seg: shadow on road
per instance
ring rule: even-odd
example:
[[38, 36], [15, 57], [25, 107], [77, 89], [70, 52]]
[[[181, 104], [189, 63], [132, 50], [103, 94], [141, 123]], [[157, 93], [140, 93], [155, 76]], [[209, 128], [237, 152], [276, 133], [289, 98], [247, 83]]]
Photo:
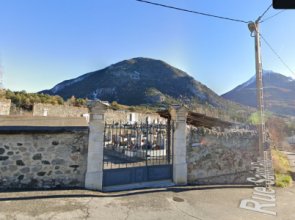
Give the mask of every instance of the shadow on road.
[[[229, 188], [233, 189], [242, 188], [251, 188], [254, 186], [248, 185], [212, 185], [208, 186], [196, 186], [172, 187], [156, 189], [149, 189], [135, 190], [137, 191], [132, 190], [116, 193], [104, 193], [100, 192], [81, 189], [79, 190], [72, 190], [73, 194], [63, 194], [61, 190], [53, 190], [56, 192], [60, 191], [60, 193], [50, 194], [54, 191], [31, 191], [31, 193], [43, 193], [46, 195], [23, 196], [22, 195], [12, 196], [1, 197], [1, 194], [7, 194], [12, 193], [10, 194], [21, 193], [29, 193], [29, 191], [20, 191], [0, 192], [0, 202], [7, 201], [21, 201], [25, 200], [48, 199], [71, 198], [112, 198], [130, 196], [142, 194], [147, 194], [163, 192], [172, 192], [177, 193], [195, 190], [205, 190], [224, 189]], [[74, 192], [81, 191], [82, 190], [86, 193], [80, 193], [78, 194]]]

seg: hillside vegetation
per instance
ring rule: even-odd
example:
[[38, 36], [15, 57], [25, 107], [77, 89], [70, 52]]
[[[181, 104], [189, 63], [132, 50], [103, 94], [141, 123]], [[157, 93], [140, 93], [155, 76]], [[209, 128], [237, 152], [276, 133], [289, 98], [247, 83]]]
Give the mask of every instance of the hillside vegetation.
[[65, 101], [63, 98], [57, 95], [51, 96], [53, 95], [44, 94], [32, 93], [28, 93], [25, 91], [15, 91], [15, 92], [8, 90], [2, 90], [0, 93], [0, 99], [3, 98], [10, 99], [14, 107], [22, 109], [26, 111], [31, 111], [33, 108], [34, 103], [40, 103], [57, 105], [61, 105], [65, 104], [75, 106], [82, 106], [86, 105], [87, 100], [85, 99], [76, 99], [75, 97], [71, 97], [71, 98]]

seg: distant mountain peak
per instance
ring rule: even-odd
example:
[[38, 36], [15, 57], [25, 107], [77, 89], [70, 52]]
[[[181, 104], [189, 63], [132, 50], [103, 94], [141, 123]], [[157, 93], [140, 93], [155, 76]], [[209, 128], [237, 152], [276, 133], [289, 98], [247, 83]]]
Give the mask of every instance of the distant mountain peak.
[[[295, 81], [292, 77], [288, 77], [276, 72], [269, 70], [263, 70], [263, 79], [264, 95], [266, 110], [268, 110], [280, 114], [295, 115]], [[249, 80], [221, 96], [232, 101], [245, 105], [256, 107], [256, 77], [255, 75], [249, 79]]]
[[163, 61], [144, 57], [136, 57], [113, 64], [103, 69], [82, 75], [76, 78], [64, 81], [58, 84], [51, 89], [40, 92], [55, 95], [59, 95], [66, 99], [74, 95], [75, 97], [80, 98], [97, 99], [109, 101], [116, 101], [123, 104], [129, 105], [152, 104], [180, 102], [185, 104], [200, 103], [205, 103], [217, 107], [225, 107], [229, 103], [208, 88], [183, 71], [174, 67]]

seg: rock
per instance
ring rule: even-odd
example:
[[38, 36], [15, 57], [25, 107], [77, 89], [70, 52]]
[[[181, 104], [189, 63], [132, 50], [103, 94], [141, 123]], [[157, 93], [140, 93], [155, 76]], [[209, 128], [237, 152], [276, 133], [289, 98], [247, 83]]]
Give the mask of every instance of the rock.
[[75, 180], [71, 180], [69, 183], [69, 185], [74, 186], [80, 185], [79, 184], [80, 182], [78, 180], [74, 179]]
[[19, 151], [23, 152], [27, 151], [27, 148], [25, 147], [21, 147], [20, 146]]
[[55, 146], [50, 146], [47, 148], [47, 152], [51, 152], [55, 151]]
[[42, 164], [46, 165], [50, 165], [50, 162], [46, 160], [44, 160], [43, 159]]
[[0, 156], [0, 161], [4, 161], [8, 159], [10, 157], [6, 156]]
[[70, 165], [71, 168], [75, 168], [74, 169], [75, 172], [79, 166], [80, 165]]
[[42, 166], [41, 165], [37, 165], [32, 168], [32, 172], [37, 172], [41, 170], [42, 168]]
[[9, 146], [5, 145], [4, 144], [4, 148], [8, 150], [9, 150]]
[[16, 163], [16, 165], [20, 166], [24, 166], [25, 165], [23, 161], [21, 160], [17, 160]]
[[36, 179], [31, 179], [29, 183], [27, 184], [32, 188], [38, 187], [38, 180]]
[[25, 168], [20, 169], [20, 172], [26, 174], [24, 173], [29, 173], [30, 172], [30, 168], [29, 167], [25, 167]]
[[79, 159], [79, 155], [71, 155], [70, 157], [73, 161], [77, 161]]
[[14, 161], [12, 160], [6, 160], [2, 162], [2, 164], [3, 166], [12, 165], [14, 164]]
[[24, 179], [24, 175], [20, 175], [19, 177], [18, 175], [18, 180], [20, 181]]
[[39, 176], [43, 176], [47, 173], [45, 172], [41, 171], [43, 172], [38, 172], [37, 175]]
[[42, 158], [42, 154], [40, 153], [35, 154], [32, 158], [34, 160], [41, 160]]
[[22, 158], [21, 155], [15, 155], [10, 158], [15, 161], [17, 160], [20, 160]]
[[22, 146], [24, 144], [20, 143], [17, 143], [17, 146]]
[[38, 152], [44, 152], [45, 150], [45, 148], [40, 148], [39, 147]]
[[80, 147], [76, 146], [71, 146], [72, 150], [72, 153], [75, 153], [80, 152]]
[[12, 155], [15, 153], [13, 151], [9, 151], [8, 153], [7, 151], [7, 155], [11, 156]]
[[59, 145], [59, 142], [58, 141], [54, 141], [53, 140], [52, 145], [56, 145], [54, 146]]
[[4, 154], [5, 153], [5, 149], [4, 148], [0, 148], [0, 155]]
[[63, 165], [65, 162], [65, 160], [61, 159], [54, 159], [53, 161], [52, 159], [52, 164], [55, 165]]
[[10, 165], [9, 167], [9, 171], [12, 172], [16, 171], [18, 168], [16, 165]]

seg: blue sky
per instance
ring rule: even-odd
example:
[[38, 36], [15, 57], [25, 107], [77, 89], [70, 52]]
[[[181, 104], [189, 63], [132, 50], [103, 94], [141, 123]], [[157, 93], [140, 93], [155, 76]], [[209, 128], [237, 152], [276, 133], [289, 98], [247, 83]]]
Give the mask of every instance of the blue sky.
[[[135, 57], [148, 57], [162, 60], [183, 70], [219, 94], [226, 92], [241, 83], [247, 80], [255, 73], [254, 50], [254, 40], [251, 36], [246, 24], [215, 19], [176, 11], [141, 3], [133, 0], [0, 0], [0, 57], [4, 72], [4, 81], [5, 87], [14, 90], [23, 90], [34, 92], [50, 88], [61, 81], [79, 76], [85, 73], [103, 68], [119, 61]], [[154, 2], [245, 20], [254, 20], [271, 4], [271, 0], [154, 0]], [[295, 69], [294, 55], [295, 47], [295, 11], [290, 10], [280, 14], [261, 25], [261, 32], [291, 68]], [[262, 51], [263, 69], [270, 69], [288, 76], [292, 75], [262, 41]], [[271, 9], [265, 17], [271, 16], [278, 11]]]

